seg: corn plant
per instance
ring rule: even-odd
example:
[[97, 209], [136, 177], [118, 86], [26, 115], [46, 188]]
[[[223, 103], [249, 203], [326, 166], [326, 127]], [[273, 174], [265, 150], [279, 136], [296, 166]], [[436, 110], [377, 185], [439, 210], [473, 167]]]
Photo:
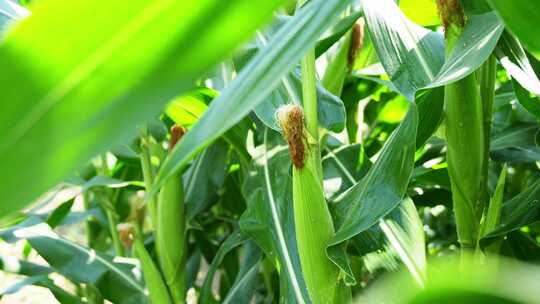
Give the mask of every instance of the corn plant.
[[0, 0], [0, 255], [0, 298], [7, 303], [416, 303], [540, 303], [540, 292], [535, 285], [540, 279], [540, 149], [538, 145], [540, 110], [540, 46], [538, 29], [540, 3], [532, 0], [366, 0], [166, 1]]

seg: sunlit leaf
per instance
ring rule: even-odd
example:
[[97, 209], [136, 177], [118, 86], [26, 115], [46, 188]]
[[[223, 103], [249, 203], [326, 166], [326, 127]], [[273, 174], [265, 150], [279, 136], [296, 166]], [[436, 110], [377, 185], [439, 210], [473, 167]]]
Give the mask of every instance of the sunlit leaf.
[[[102, 3], [91, 1], [66, 1], [52, 0], [35, 3], [32, 8], [32, 15], [16, 25], [0, 46], [0, 88], [7, 103], [2, 103], [0, 114], [0, 170], [5, 173], [0, 178], [0, 216], [19, 210], [49, 188], [64, 179], [79, 166], [97, 153], [134, 133], [136, 124], [151, 118], [174, 96], [194, 86], [195, 79], [249, 37], [272, 13], [284, 1], [276, 0], [263, 2], [254, 10], [251, 1], [220, 2], [210, 1], [130, 1], [128, 6], [124, 1], [108, 1], [105, 10]], [[23, 183], [26, 191], [18, 191]], [[225, 32], [225, 28], [236, 28]]]

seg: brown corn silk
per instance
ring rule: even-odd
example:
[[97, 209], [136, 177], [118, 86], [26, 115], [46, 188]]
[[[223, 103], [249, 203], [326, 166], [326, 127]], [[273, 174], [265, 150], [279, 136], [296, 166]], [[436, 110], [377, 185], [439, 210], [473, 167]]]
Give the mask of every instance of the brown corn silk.
[[292, 162], [296, 168], [301, 169], [305, 166], [305, 152], [304, 115], [302, 109], [296, 105], [287, 105], [278, 109], [277, 116], [278, 121], [289, 146], [289, 150]]

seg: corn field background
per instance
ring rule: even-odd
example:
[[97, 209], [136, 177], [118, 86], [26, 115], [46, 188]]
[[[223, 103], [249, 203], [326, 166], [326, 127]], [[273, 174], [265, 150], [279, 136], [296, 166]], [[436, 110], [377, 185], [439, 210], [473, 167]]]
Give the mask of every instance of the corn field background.
[[0, 303], [160, 303], [540, 303], [540, 99], [540, 2], [533, 0], [278, 0], [246, 1], [187, 0], [123, 1], [0, 0]]

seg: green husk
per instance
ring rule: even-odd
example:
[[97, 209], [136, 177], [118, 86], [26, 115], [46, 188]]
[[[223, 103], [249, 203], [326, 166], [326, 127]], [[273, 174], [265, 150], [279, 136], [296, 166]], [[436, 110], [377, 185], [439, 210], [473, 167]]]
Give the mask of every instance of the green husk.
[[186, 298], [185, 283], [185, 273], [184, 269], [185, 261], [185, 223], [182, 181], [180, 174], [176, 174], [168, 179], [163, 186], [158, 198], [157, 213], [156, 246], [158, 259], [167, 285], [175, 303], [184, 303]]
[[169, 296], [166, 285], [164, 283], [160, 272], [154, 263], [151, 257], [144, 246], [142, 240], [137, 236], [134, 241], [133, 248], [135, 254], [140, 261], [142, 270], [146, 285], [148, 289], [150, 298], [152, 303], [158, 304], [168, 304], [172, 303]]
[[320, 177], [318, 173], [317, 162], [318, 144], [310, 144], [305, 160], [304, 168], [293, 167], [293, 191], [294, 213], [297, 242], [302, 270], [309, 294], [313, 303], [333, 303], [338, 276], [338, 269], [326, 256], [326, 245], [334, 233], [333, 223], [326, 203]]
[[[176, 173], [165, 182], [158, 196], [156, 218], [157, 218], [155, 236], [156, 234], [156, 248], [158, 258], [165, 281], [168, 287], [174, 303], [178, 304], [185, 303], [186, 295], [186, 280], [185, 276], [186, 250], [185, 216], [184, 211], [184, 196], [182, 182], [182, 174]], [[178, 141], [183, 134], [183, 129], [177, 127], [172, 129], [171, 144], [171, 148]]]
[[[476, 245], [479, 232], [479, 227], [484, 205], [482, 194], [483, 171], [484, 165], [484, 127], [483, 106], [478, 81], [474, 73], [461, 80], [445, 86], [445, 107], [448, 169], [451, 181], [454, 208], [459, 242], [463, 248], [472, 248]], [[463, 11], [457, 0], [440, 0], [438, 3], [445, 30], [447, 40], [446, 53], [449, 55], [462, 31], [464, 20]]]

